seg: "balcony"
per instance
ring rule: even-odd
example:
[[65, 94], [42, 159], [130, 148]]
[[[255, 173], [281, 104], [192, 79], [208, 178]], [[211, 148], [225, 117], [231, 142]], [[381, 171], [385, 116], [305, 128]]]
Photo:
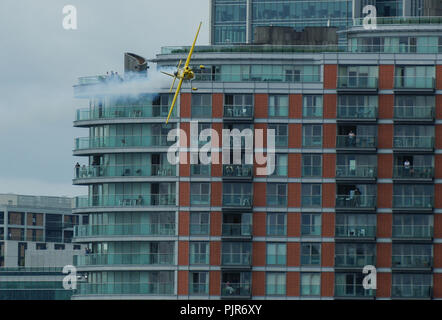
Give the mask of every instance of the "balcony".
[[[107, 107], [101, 108], [97, 108], [93, 110], [89, 109], [81, 109], [77, 110], [76, 115], [76, 121], [83, 121], [105, 119], [132, 118], [162, 118], [167, 117], [169, 110], [169, 106], [135, 106], [127, 105], [129, 106]], [[173, 110], [171, 118], [176, 117], [176, 110]]]
[[396, 298], [417, 299], [427, 299], [432, 297], [432, 286], [430, 285], [419, 284], [401, 285], [397, 285], [393, 284], [392, 287], [392, 297]]
[[224, 164], [223, 167], [223, 178], [236, 179], [251, 179], [253, 176], [253, 165], [251, 164]]
[[409, 121], [413, 122], [420, 121], [433, 121], [435, 116], [435, 107], [417, 106], [394, 106], [394, 119], [397, 121]]
[[431, 239], [433, 236], [433, 227], [428, 225], [393, 225], [392, 230], [392, 234], [393, 238], [404, 239]]
[[353, 255], [347, 254], [336, 254], [335, 257], [335, 267], [352, 268], [362, 268], [367, 265], [375, 265], [375, 255], [373, 254], [357, 254]]
[[358, 136], [360, 135], [353, 137], [353, 138], [348, 135], [339, 135], [338, 134], [337, 139], [336, 147], [340, 149], [348, 149], [352, 150], [359, 149], [375, 149], [377, 146], [377, 137], [375, 136]]
[[432, 266], [432, 257], [428, 255], [392, 255], [392, 268], [403, 268], [426, 269], [430, 269]]
[[245, 283], [230, 283], [226, 282], [221, 284], [221, 297], [226, 298], [247, 298], [251, 297], [251, 285], [249, 282]]
[[350, 165], [336, 165], [336, 179], [341, 178], [354, 180], [355, 179], [375, 179], [377, 176], [377, 166], [373, 165], [358, 165], [354, 166]]
[[232, 120], [236, 121], [247, 120], [253, 120], [254, 115], [253, 110], [253, 106], [233, 105], [227, 105], [229, 106], [224, 106], [224, 111], [223, 118], [226, 120]]
[[102, 165], [84, 166], [75, 170], [74, 174], [76, 179], [90, 179], [102, 177], [150, 177], [154, 176], [159, 177], [167, 177], [176, 176], [176, 165], [165, 164], [161, 165], [151, 164], [153, 165], [122, 165], [110, 166]]
[[149, 195], [119, 195], [97, 196], [82, 196], [76, 197], [76, 208], [101, 207], [149, 207], [153, 205], [156, 206], [160, 205], [175, 206], [176, 204], [176, 194], [151, 194]]
[[162, 224], [157, 223], [153, 224], [131, 224], [109, 225], [85, 225], [75, 226], [74, 231], [74, 237], [92, 237], [115, 236], [172, 236], [176, 234], [176, 224]]
[[376, 207], [376, 195], [353, 195], [353, 197], [350, 195], [337, 195], [336, 198], [336, 208], [343, 209], [375, 209]]
[[369, 91], [376, 92], [378, 88], [378, 77], [358, 76], [338, 76], [338, 80], [337, 85], [339, 91], [348, 91], [361, 92], [365, 92]]
[[112, 148], [142, 147], [163, 147], [171, 146], [175, 141], [167, 141], [167, 136], [161, 135], [152, 135], [150, 136], [117, 136], [99, 137], [91, 138], [87, 137], [75, 139], [75, 151], [91, 149]]
[[238, 194], [227, 194], [223, 195], [223, 206], [226, 207], [250, 208], [252, 207], [252, 195]]
[[376, 121], [378, 114], [378, 108], [375, 106], [338, 106], [337, 111], [337, 119], [341, 120], [362, 121]]
[[75, 295], [131, 295], [129, 294], [138, 295], [174, 295], [174, 283], [160, 283], [156, 282], [152, 283], [142, 283], [138, 282], [134, 283], [102, 283], [98, 284], [92, 283], [85, 283], [79, 282], [77, 288], [74, 292]]
[[393, 195], [393, 209], [413, 209], [418, 210], [427, 209], [431, 210], [433, 207], [433, 203], [434, 197], [431, 195]]
[[375, 294], [376, 290], [372, 289], [364, 289], [363, 284], [358, 284], [351, 283], [347, 284], [335, 284], [335, 297], [350, 298], [371, 298], [375, 297]]
[[393, 147], [396, 149], [409, 149], [413, 150], [414, 149], [423, 150], [427, 149], [428, 150], [433, 150], [434, 146], [434, 137], [430, 136], [401, 136], [399, 137], [394, 137], [393, 142]]
[[420, 166], [414, 166], [407, 168], [403, 166], [395, 166], [394, 169], [393, 174], [393, 178], [395, 179], [412, 180], [432, 180], [434, 176], [434, 168], [428, 166], [424, 167]]
[[221, 263], [223, 267], [247, 267], [247, 268], [251, 266], [251, 253], [222, 253], [221, 257], [222, 259]]
[[225, 237], [245, 237], [250, 238], [252, 234], [252, 225], [250, 224], [234, 223], [223, 223], [222, 226], [222, 236]]
[[413, 77], [399, 76], [395, 76], [394, 83], [396, 91], [403, 91], [408, 92], [412, 91], [425, 92], [433, 92], [435, 88], [435, 78], [431, 77]]
[[136, 253], [132, 254], [128, 253], [120, 253], [106, 254], [88, 254], [81, 256], [74, 256], [74, 265], [79, 266], [104, 265], [174, 265], [174, 260], [175, 254], [171, 253]]
[[350, 238], [354, 239], [355, 238], [360, 238], [364, 239], [369, 238], [375, 238], [376, 236], [376, 226], [372, 225], [364, 225], [360, 226], [354, 225], [336, 225], [335, 228], [335, 237], [346, 238]]

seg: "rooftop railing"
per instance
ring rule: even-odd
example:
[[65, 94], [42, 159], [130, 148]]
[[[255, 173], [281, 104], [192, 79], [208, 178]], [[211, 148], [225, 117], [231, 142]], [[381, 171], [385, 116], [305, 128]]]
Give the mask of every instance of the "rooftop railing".
[[75, 292], [76, 295], [125, 295], [130, 294], [143, 295], [170, 295], [174, 294], [174, 283], [162, 283], [158, 282], [144, 283], [140, 282], [132, 283], [82, 283], [80, 282]]
[[75, 150], [81, 150], [101, 148], [113, 148], [136, 147], [145, 147], [166, 146], [170, 146], [175, 142], [167, 140], [167, 136], [163, 135], [150, 135], [148, 136], [117, 136], [95, 137], [84, 137], [75, 139]]
[[171, 224], [152, 223], [150, 224], [130, 224], [108, 225], [85, 225], [75, 226], [74, 233], [75, 237], [89, 237], [112, 236], [124, 236], [128, 235], [135, 236], [168, 236], [175, 235], [176, 224]]
[[[167, 117], [169, 110], [169, 106], [136, 106], [129, 105], [125, 106], [107, 107], [100, 108], [96, 108], [92, 110], [87, 108], [83, 109], [76, 110], [76, 121], [103, 119], [126, 118], [142, 118], [163, 117]], [[175, 108], [172, 113], [172, 117], [177, 115]]]
[[77, 179], [87, 179], [101, 177], [123, 177], [162, 176], [176, 176], [176, 166], [168, 164], [157, 165], [123, 165], [109, 166], [105, 165], [97, 166], [99, 165], [86, 166], [76, 169], [75, 168], [74, 177]]
[[141, 206], [164, 205], [176, 205], [176, 194], [143, 194], [141, 195], [124, 195], [90, 196], [82, 196], [76, 197], [76, 208], [101, 207], [117, 207], [132, 206], [136, 206], [143, 207]]

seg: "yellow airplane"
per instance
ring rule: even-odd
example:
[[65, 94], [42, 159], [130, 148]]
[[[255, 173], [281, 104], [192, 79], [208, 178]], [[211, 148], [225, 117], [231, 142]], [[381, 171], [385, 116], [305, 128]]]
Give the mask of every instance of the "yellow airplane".
[[[178, 96], [180, 92], [182, 84], [184, 80], [189, 80], [190, 82], [194, 79], [195, 75], [189, 65], [195, 46], [199, 33], [202, 23], [200, 22], [194, 41], [188, 55], [187, 59], [183, 68], [180, 68], [182, 61], [181, 59], [177, 66], [177, 71], [172, 74], [161, 71], [162, 73], [174, 78], [173, 79], [172, 85], [169, 92], [172, 92], [176, 78], [180, 79], [173, 99], [169, 112], [166, 122], [167, 125], [172, 112]], [[200, 65], [200, 69], [204, 69], [204, 65]], [[192, 88], [192, 90], [197, 90], [197, 88]]]

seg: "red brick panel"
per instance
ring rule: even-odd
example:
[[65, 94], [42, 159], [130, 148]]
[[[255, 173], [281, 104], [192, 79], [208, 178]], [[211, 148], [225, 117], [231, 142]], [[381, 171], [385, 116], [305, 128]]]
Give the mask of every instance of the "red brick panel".
[[217, 241], [214, 241], [210, 242], [210, 265], [212, 265], [219, 266], [221, 263], [221, 242]]
[[438, 179], [442, 179], [442, 155], [435, 155], [435, 178]]
[[265, 266], [266, 264], [266, 242], [253, 242], [253, 252], [252, 256], [253, 260], [253, 266]]
[[[180, 176], [185, 177], [189, 177], [190, 175], [190, 161], [186, 161], [187, 163], [180, 164]], [[186, 159], [190, 159], [189, 158], [186, 154]]]
[[377, 282], [376, 297], [379, 298], [384, 298], [391, 297], [391, 286], [392, 282], [391, 277], [391, 273], [378, 273], [376, 274], [377, 278]]
[[266, 236], [266, 214], [263, 212], [255, 212], [257, 213], [253, 213], [253, 236]]
[[392, 207], [393, 189], [393, 185], [391, 184], [387, 184], [381, 183], [383, 184], [377, 184], [377, 207], [380, 208], [390, 208]]
[[212, 96], [212, 117], [215, 118], [222, 118], [223, 116], [223, 94], [219, 93], [214, 93]]
[[189, 243], [186, 241], [179, 241], [178, 244], [178, 265], [188, 265], [189, 263]]
[[190, 204], [190, 183], [188, 182], [180, 182], [179, 187], [179, 205], [182, 206], [189, 206]]
[[442, 90], [442, 65], [437, 65], [436, 68], [436, 87], [438, 90]]
[[298, 242], [287, 242], [287, 266], [300, 266], [300, 243]]
[[181, 236], [185, 236], [189, 235], [189, 229], [190, 217], [189, 212], [184, 211], [180, 211], [182, 212], [179, 212], [178, 231], [178, 234]]
[[255, 296], [264, 296], [265, 294], [265, 272], [259, 271], [256, 271], [252, 272], [252, 295]]
[[181, 93], [180, 96], [180, 112], [181, 118], [190, 118], [191, 116], [191, 94], [189, 93]]
[[337, 95], [335, 94], [324, 94], [323, 99], [323, 117], [327, 119], [335, 119], [337, 114]]
[[337, 65], [324, 65], [324, 89], [336, 89], [337, 79]]
[[393, 173], [393, 155], [391, 154], [378, 154], [378, 161], [377, 166], [378, 178], [390, 178], [391, 180]]
[[442, 238], [442, 215], [438, 214], [434, 214], [436, 215], [433, 215], [434, 219], [434, 226], [433, 230], [434, 234], [434, 238]]
[[299, 183], [288, 183], [288, 207], [300, 207], [301, 199], [301, 184]]
[[378, 213], [377, 216], [377, 227], [376, 225], [377, 233], [377, 237], [381, 237], [388, 238], [392, 237], [392, 222], [393, 218], [392, 214], [388, 213]]
[[376, 267], [381, 268], [389, 268], [391, 267], [392, 245], [391, 243], [377, 243], [376, 254], [377, 264], [376, 262]]
[[287, 236], [290, 237], [298, 237], [300, 236], [301, 226], [301, 214], [299, 213], [294, 213], [291, 212], [287, 213]]
[[254, 114], [255, 118], [268, 118], [268, 94], [255, 94], [254, 109]]
[[323, 147], [326, 148], [335, 148], [336, 144], [336, 124], [324, 124], [323, 127]]
[[253, 188], [254, 199], [253, 200], [253, 206], [262, 206], [262, 207], [266, 206], [266, 183], [254, 183]]
[[336, 193], [335, 188], [335, 184], [333, 183], [325, 183], [323, 184], [322, 185], [322, 207], [327, 208], [334, 208], [335, 206], [335, 198]]
[[442, 124], [441, 126], [440, 124], [435, 126], [435, 148], [440, 149], [442, 149]]
[[220, 162], [218, 164], [212, 163], [211, 166], [211, 176], [214, 177], [222, 177], [222, 170], [223, 166], [222, 165], [222, 161], [218, 161]]
[[288, 165], [289, 163], [288, 170], [288, 177], [293, 178], [297, 178], [301, 177], [302, 155], [298, 153], [290, 153], [288, 156]]
[[300, 124], [289, 124], [288, 127], [289, 140], [288, 143], [289, 148], [301, 148], [302, 142], [302, 125]]
[[325, 237], [333, 237], [335, 233], [335, 214], [333, 213], [324, 213], [326, 212], [322, 213], [321, 221], [322, 223], [322, 236]]
[[332, 297], [334, 294], [334, 273], [332, 272], [322, 272], [321, 275], [321, 296], [324, 297]]
[[211, 191], [210, 189], [211, 195], [211, 205], [214, 206], [221, 206], [222, 204], [222, 182], [212, 182], [211, 185]]
[[[211, 137], [212, 147], [222, 147], [222, 131], [223, 127], [222, 123], [212, 123], [212, 129], [217, 133], [217, 137], [215, 136], [213, 136]], [[213, 151], [211, 155], [212, 157], [212, 163], [215, 163], [214, 156], [215, 158], [214, 153]], [[222, 163], [222, 159], [220, 154], [217, 162], [221, 164]]]
[[221, 293], [220, 287], [221, 281], [221, 275], [220, 271], [210, 271], [210, 275], [209, 294], [219, 296]]
[[393, 144], [393, 125], [391, 124], [382, 124], [378, 125], [378, 148], [382, 148], [391, 149]]
[[433, 297], [436, 298], [442, 298], [442, 274], [440, 273], [433, 273]]
[[211, 212], [210, 219], [210, 235], [213, 236], [221, 236], [222, 230], [222, 213], [220, 212]]
[[[441, 268], [442, 266], [442, 244], [437, 243], [437, 244], [435, 243], [433, 248], [434, 252], [434, 268]], [[435, 215], [435, 217], [437, 216], [439, 215]]]
[[289, 296], [299, 296], [300, 294], [300, 273], [298, 272], [287, 272], [286, 275], [286, 295]]
[[435, 184], [434, 187], [434, 207], [438, 209], [442, 208], [442, 184]]
[[394, 65], [380, 65], [379, 68], [379, 89], [393, 89], [394, 81]]
[[178, 295], [188, 295], [188, 272], [186, 271], [178, 271], [178, 286], [177, 291]]
[[334, 178], [336, 174], [336, 154], [328, 154], [324, 153], [322, 156], [323, 173], [323, 177], [326, 178]]
[[[190, 123], [188, 122], [181, 122], [180, 125], [180, 146], [183, 147], [190, 147]], [[188, 162], [189, 162], [189, 160], [185, 161]]]
[[380, 119], [392, 119], [394, 115], [394, 95], [379, 94], [379, 98], [378, 105], [379, 105], [378, 110]]
[[295, 118], [299, 119], [302, 118], [302, 111], [303, 99], [301, 94], [290, 94], [289, 97], [289, 118]]
[[334, 265], [334, 252], [335, 244], [332, 242], [323, 242], [321, 248], [321, 266], [326, 267], [333, 267]]
[[[437, 119], [442, 119], [442, 96], [441, 94], [437, 94], [439, 95], [436, 95], [436, 110], [435, 114]], [[438, 80], [441, 81], [442, 81], [442, 80]]]

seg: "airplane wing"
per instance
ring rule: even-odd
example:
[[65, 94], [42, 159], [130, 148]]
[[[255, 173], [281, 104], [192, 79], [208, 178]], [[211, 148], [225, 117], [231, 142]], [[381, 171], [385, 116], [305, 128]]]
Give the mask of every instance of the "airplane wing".
[[172, 112], [178, 96], [180, 92], [180, 91], [184, 78], [180, 78], [180, 80], [178, 84], [177, 89], [175, 93], [175, 95], [172, 102], [169, 113], [167, 118], [166, 123], [167, 124], [171, 115]]
[[176, 77], [174, 75], [163, 71], [160, 72], [171, 77]]
[[191, 48], [184, 67], [188, 67], [191, 59], [191, 57], [193, 53], [195, 46], [199, 33], [202, 23], [201, 21], [200, 24], [198, 28], [197, 33]]

